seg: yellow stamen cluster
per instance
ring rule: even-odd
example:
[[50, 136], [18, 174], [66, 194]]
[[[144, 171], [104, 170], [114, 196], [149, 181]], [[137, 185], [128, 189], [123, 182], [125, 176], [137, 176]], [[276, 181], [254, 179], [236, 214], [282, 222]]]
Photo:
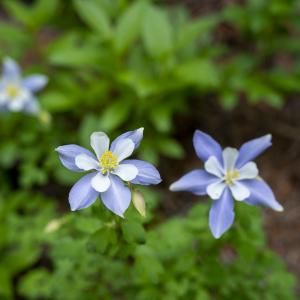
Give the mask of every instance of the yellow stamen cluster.
[[100, 165], [102, 174], [113, 171], [118, 165], [118, 160], [116, 156], [110, 151], [106, 150], [102, 155], [99, 160]]
[[14, 98], [17, 96], [18, 96], [18, 95], [20, 91], [18, 87], [14, 85], [8, 85], [6, 88], [6, 93], [7, 93], [9, 97]]
[[230, 170], [226, 172], [225, 177], [225, 181], [227, 185], [231, 185], [235, 182], [233, 181], [239, 178], [239, 173], [237, 169], [233, 169], [235, 170]]

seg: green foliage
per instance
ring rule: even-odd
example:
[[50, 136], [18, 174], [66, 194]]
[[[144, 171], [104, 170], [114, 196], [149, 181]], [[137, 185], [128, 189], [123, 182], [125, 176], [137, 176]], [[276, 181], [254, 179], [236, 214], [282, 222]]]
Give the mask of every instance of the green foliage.
[[34, 195], [24, 192], [8, 195], [0, 194], [0, 273], [0, 299], [13, 299], [13, 282], [20, 274], [29, 270], [42, 259], [42, 255], [44, 251], [44, 232], [47, 224], [53, 217], [53, 204], [43, 197]]
[[[163, 294], [165, 299], [241, 299], [245, 300], [264, 299], [295, 299], [292, 292], [295, 282], [294, 278], [286, 272], [282, 262], [266, 248], [264, 236], [261, 229], [261, 217], [258, 209], [241, 204], [236, 208], [237, 218], [234, 226], [221, 240], [215, 240], [210, 234], [207, 223], [208, 204], [199, 204], [193, 207], [184, 218], [172, 218], [160, 224], [153, 226], [145, 233], [142, 226], [143, 222], [149, 223], [151, 219], [145, 220], [132, 209], [126, 214], [126, 219], [114, 218], [105, 210], [99, 202], [91, 208], [78, 213], [70, 213], [60, 217], [55, 214], [48, 199], [33, 196], [27, 193], [18, 193], [1, 202], [1, 239], [0, 243], [1, 259], [0, 277], [1, 285], [0, 294], [2, 299], [12, 299], [13, 293], [28, 299], [133, 299], [160, 299]], [[151, 203], [151, 197], [146, 193], [146, 201]]]
[[[146, 0], [76, 0], [72, 1], [42, 0], [29, 1], [5, 0], [0, 5], [4, 16], [0, 23], [0, 57], [11, 56], [21, 62], [25, 74], [40, 73], [48, 75], [50, 80], [47, 88], [38, 95], [41, 105], [51, 116], [50, 121], [45, 114], [38, 118], [16, 114], [1, 114], [0, 119], [0, 254], [0, 299], [47, 299], [51, 300], [102, 299], [172, 300], [181, 299], [292, 300], [295, 281], [277, 257], [267, 249], [259, 213], [253, 208], [238, 204], [236, 221], [232, 230], [219, 240], [213, 240], [207, 225], [208, 204], [195, 205], [188, 213], [187, 217], [164, 219], [156, 208], [160, 197], [154, 191], [141, 189], [146, 199], [147, 214], [143, 219], [131, 206], [124, 220], [112, 216], [99, 202], [89, 209], [74, 213], [65, 213], [68, 188], [81, 176], [63, 169], [54, 150], [58, 145], [74, 143], [89, 147], [89, 135], [94, 131], [106, 131], [112, 138], [127, 130], [145, 127], [145, 136], [138, 153], [138, 157], [156, 162], [163, 156], [179, 159], [185, 157], [182, 145], [172, 137], [178, 126], [174, 122], [174, 116], [193, 113], [195, 102], [218, 100], [225, 109], [230, 109], [239, 103], [240, 95], [255, 105], [259, 100], [280, 109], [285, 97], [299, 92], [299, 6], [296, 0], [248, 0], [244, 6], [234, 5], [228, 6], [214, 14], [192, 18], [184, 8], [171, 8]], [[234, 40], [217, 38], [225, 23], [235, 34]], [[289, 63], [280, 59], [285, 56]]]
[[[275, 59], [283, 50], [281, 46], [286, 45], [285, 52], [295, 55], [295, 46], [293, 33], [289, 33], [287, 22], [292, 26], [297, 26], [296, 1], [290, 0], [288, 6], [281, 0], [273, 1], [270, 6], [266, 0], [261, 2], [249, 1], [247, 6], [228, 6], [222, 11], [213, 15], [191, 19], [184, 8], [169, 10], [148, 1], [121, 1], [87, 0], [61, 1], [40, 0], [28, 5], [16, 0], [3, 2], [3, 7], [10, 16], [13, 22], [0, 23], [2, 40], [0, 53], [4, 56], [10, 53], [17, 58], [24, 58], [28, 55], [36, 57], [32, 63], [38, 66], [36, 71], [47, 73], [50, 77], [50, 84], [46, 91], [40, 96], [43, 107], [54, 116], [59, 128], [75, 136], [85, 124], [84, 116], [88, 115], [95, 120], [94, 129], [117, 133], [124, 128], [130, 129], [142, 126], [146, 127], [146, 144], [141, 151], [141, 156], [157, 161], [159, 154], [181, 158], [183, 153], [181, 149], [173, 153], [171, 148], [162, 148], [155, 145], [155, 140], [165, 140], [168, 144], [174, 129], [172, 118], [176, 114], [188, 110], [191, 105], [187, 97], [187, 91], [200, 101], [206, 99], [206, 95], [213, 93], [217, 95], [224, 108], [231, 108], [238, 102], [240, 93], [245, 94], [250, 102], [264, 101], [278, 108], [283, 104], [283, 93], [299, 92], [298, 75], [298, 67], [287, 70]], [[228, 22], [237, 30], [241, 45], [237, 45], [238, 51], [236, 55], [231, 54], [231, 49], [225, 43], [214, 41], [214, 34], [222, 22]], [[74, 124], [72, 131], [63, 119], [57, 120], [58, 113], [64, 113], [64, 117], [72, 118]], [[285, 39], [284, 43], [280, 44], [276, 41]], [[272, 60], [272, 64], [266, 65], [265, 62]]]

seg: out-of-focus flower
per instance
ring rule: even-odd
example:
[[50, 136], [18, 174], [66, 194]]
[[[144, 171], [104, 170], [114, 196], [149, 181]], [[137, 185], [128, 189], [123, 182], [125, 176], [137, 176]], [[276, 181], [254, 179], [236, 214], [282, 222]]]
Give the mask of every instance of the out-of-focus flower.
[[40, 111], [38, 115], [37, 115], [39, 119], [42, 123], [47, 125], [51, 123], [52, 119], [51, 113], [50, 115], [47, 111]]
[[135, 191], [132, 196], [132, 201], [134, 206], [139, 213], [144, 217], [146, 216], [146, 206], [145, 201], [143, 196], [140, 192], [136, 191]]
[[46, 226], [44, 230], [45, 233], [51, 233], [56, 231], [62, 226], [65, 221], [62, 219], [54, 219], [50, 221]]
[[76, 145], [66, 145], [58, 147], [56, 150], [59, 154], [60, 159], [63, 165], [70, 170], [77, 172], [88, 171], [93, 171], [80, 179], [72, 188], [69, 195], [69, 200], [72, 211], [85, 208], [94, 203], [99, 194], [104, 205], [114, 213], [122, 217], [130, 204], [131, 196], [130, 188], [122, 181], [144, 185], [157, 184], [161, 182], [160, 174], [154, 166], [144, 161], [132, 159], [126, 160], [139, 145], [143, 137], [143, 127], [134, 131], [126, 132], [114, 140], [109, 147], [110, 140], [104, 132], [94, 132], [90, 138], [90, 143], [96, 155], [86, 149]]
[[238, 150], [234, 148], [226, 148], [222, 151], [221, 146], [211, 137], [203, 132], [197, 130], [194, 135], [193, 142], [197, 156], [204, 162], [204, 170], [200, 169], [192, 171], [182, 177], [170, 186], [170, 191], [188, 191], [198, 195], [207, 195], [214, 200], [209, 215], [209, 225], [214, 236], [218, 238], [226, 231], [230, 228], [234, 220], [234, 199], [238, 201], [243, 201], [252, 205], [261, 205], [269, 207], [277, 211], [282, 211], [283, 207], [279, 204], [270, 188], [258, 175], [258, 170], [256, 165], [252, 160], [254, 159], [271, 145], [271, 135], [269, 134], [246, 143]]
[[0, 109], [4, 111], [23, 112], [31, 114], [36, 114], [40, 112], [40, 107], [38, 102], [34, 94], [43, 88], [47, 84], [48, 80], [46, 76], [42, 75], [31, 75], [25, 78], [22, 78], [21, 72], [20, 68], [16, 62], [10, 58], [5, 58], [3, 62], [3, 70], [1, 79], [0, 84]]

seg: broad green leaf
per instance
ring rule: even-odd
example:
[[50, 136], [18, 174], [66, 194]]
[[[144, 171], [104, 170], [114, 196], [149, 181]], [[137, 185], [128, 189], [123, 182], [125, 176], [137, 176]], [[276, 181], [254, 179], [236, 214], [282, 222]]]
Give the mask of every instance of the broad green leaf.
[[182, 147], [176, 140], [169, 138], [161, 138], [156, 140], [157, 144], [158, 145], [156, 145], [159, 150], [159, 152], [169, 157], [176, 158], [178, 159], [183, 157], [184, 155], [184, 151]]
[[187, 84], [192, 84], [198, 86], [202, 88], [210, 88], [218, 86], [220, 79], [220, 75], [218, 70], [217, 65], [213, 64], [209, 59], [196, 59], [198, 60], [189, 61], [178, 66], [175, 70], [175, 75], [177, 75], [178, 79], [181, 80]]
[[149, 97], [149, 96], [158, 92], [160, 87], [158, 81], [139, 73], [129, 70], [129, 71], [118, 74], [118, 78], [121, 82], [126, 84], [130, 86], [137, 94], [140, 98], [144, 98]]
[[82, 37], [75, 33], [68, 33], [68, 34], [60, 38], [54, 42], [51, 46], [49, 50], [48, 57], [49, 62], [55, 65], [73, 67], [81, 67], [94, 66], [101, 58], [101, 51], [96, 47], [90, 43], [82, 43]]
[[172, 112], [172, 108], [166, 105], [158, 105], [154, 107], [149, 116], [155, 128], [159, 131], [165, 133], [170, 131], [172, 126], [172, 115], [171, 117]]
[[85, 114], [85, 115], [82, 120], [79, 129], [79, 134], [80, 144], [87, 147], [90, 147], [90, 143], [89, 138], [92, 133], [93, 132], [99, 130], [100, 130], [99, 123], [99, 119], [93, 114]]
[[153, 250], [153, 249], [147, 246], [142, 245], [136, 249], [136, 259], [135, 266], [139, 281], [144, 282], [158, 283], [164, 271], [163, 267], [157, 256]]
[[182, 25], [179, 29], [176, 45], [178, 48], [183, 47], [192, 42], [196, 42], [198, 39], [204, 35], [209, 35], [211, 30], [213, 29], [219, 19], [218, 17], [214, 16], [206, 16], [208, 17], [204, 17], [194, 20], [190, 21]]
[[21, 2], [14, 1], [10, 0], [6, 0], [2, 2], [6, 10], [19, 21], [25, 25], [29, 25], [31, 19], [30, 8]]
[[74, 0], [74, 5], [76, 10], [78, 14], [86, 24], [90, 26], [91, 28], [99, 33], [100, 33], [103, 38], [107, 38], [110, 37], [112, 32], [111, 27], [110, 21], [106, 13], [98, 3], [97, 5], [97, 1], [91, 0], [87, 1], [83, 0]]
[[237, 105], [238, 101], [238, 95], [237, 91], [235, 94], [233, 91], [224, 91], [224, 92], [220, 97], [220, 101], [222, 105], [225, 109], [231, 109], [235, 107]]
[[134, 41], [138, 36], [140, 32], [144, 13], [146, 7], [144, 1], [137, 1], [132, 4], [124, 13], [120, 18], [117, 24], [116, 30], [114, 38], [115, 38], [115, 44], [116, 50], [120, 53], [124, 52]]
[[32, 10], [31, 19], [31, 25], [35, 28], [47, 23], [50, 19], [56, 15], [60, 2], [59, 0], [50, 0], [52, 1], [46, 0], [38, 0], [34, 6]]
[[252, 78], [250, 77], [245, 80], [245, 84], [244, 88], [249, 98], [250, 102], [251, 102], [255, 103], [260, 101], [264, 101], [275, 107], [279, 108], [283, 106], [283, 101], [282, 97], [276, 90], [269, 86], [265, 83], [263, 83], [263, 79], [259, 78]]
[[128, 100], [120, 100], [113, 103], [112, 103], [105, 109], [102, 112], [99, 119], [99, 128], [104, 131], [110, 131], [115, 129], [119, 126], [124, 123], [124, 121], [128, 118], [130, 110], [131, 104]]
[[30, 187], [34, 185], [35, 184], [45, 184], [47, 180], [47, 176], [46, 171], [42, 168], [37, 166], [32, 163], [23, 163], [21, 166], [21, 174], [19, 178], [20, 184], [24, 187]]
[[14, 164], [16, 159], [17, 159], [20, 149], [18, 149], [18, 146], [12, 141], [10, 142], [2, 143], [0, 147], [0, 164], [4, 167], [10, 167]]
[[104, 253], [108, 250], [109, 251], [108, 247], [112, 245], [115, 243], [116, 239], [116, 232], [114, 228], [104, 227], [98, 230], [89, 237], [87, 244], [87, 249], [92, 252]]
[[[12, 48], [17, 45], [19, 46], [21, 45], [25, 45], [30, 41], [32, 37], [28, 35], [24, 32], [17, 26], [12, 25], [5, 22], [0, 22], [0, 27], [1, 45], [5, 43], [6, 44], [10, 44], [11, 49]], [[1, 52], [6, 49], [0, 50]], [[2, 53], [6, 55], [8, 54], [6, 53]]]
[[142, 34], [145, 47], [147, 51], [151, 56], [156, 57], [161, 57], [167, 55], [172, 52], [173, 44], [173, 34], [171, 25], [167, 15], [165, 11], [154, 6], [149, 5], [146, 10], [144, 14], [143, 30], [143, 34]]
[[50, 282], [51, 275], [49, 271], [43, 268], [39, 268], [37, 269], [31, 270], [31, 272], [25, 274], [25, 276], [21, 278], [21, 281], [19, 287], [19, 292], [28, 297], [34, 299], [39, 298], [42, 296], [46, 298], [50, 298], [51, 296], [51, 285], [49, 285], [49, 280]]
[[139, 150], [140, 155], [139, 157], [144, 160], [150, 162], [154, 164], [157, 164], [159, 160], [159, 156], [156, 147], [151, 144], [146, 144], [146, 139], [140, 147]]
[[60, 112], [70, 110], [75, 104], [73, 99], [62, 92], [56, 91], [50, 91], [40, 96], [40, 101], [43, 108], [50, 111], [51, 112]]
[[81, 216], [76, 217], [75, 228], [87, 234], [91, 234], [96, 232], [97, 230], [102, 229], [103, 225], [103, 223], [100, 219], [91, 217]]
[[143, 227], [140, 223], [137, 222], [132, 220], [126, 219], [121, 224], [123, 235], [125, 239], [128, 243], [137, 243], [141, 244], [145, 243], [145, 231]]
[[3, 299], [12, 299], [13, 297], [13, 290], [11, 274], [9, 272], [11, 271], [1, 267], [0, 270], [0, 298]]
[[19, 1], [5, 0], [4, 4], [6, 8], [14, 17], [25, 25], [33, 29], [37, 29], [40, 26], [48, 22], [50, 18], [54, 16], [59, 4], [59, 0], [51, 0], [53, 1], [45, 0], [39, 0], [29, 6], [23, 4]]

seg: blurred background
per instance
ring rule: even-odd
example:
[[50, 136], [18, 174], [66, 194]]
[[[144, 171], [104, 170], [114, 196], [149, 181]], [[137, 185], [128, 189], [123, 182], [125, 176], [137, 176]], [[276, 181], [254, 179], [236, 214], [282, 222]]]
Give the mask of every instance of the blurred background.
[[[42, 108], [52, 116], [48, 119], [13, 113], [0, 114], [0, 299], [114, 299], [163, 300], [186, 299], [206, 300], [297, 299], [300, 294], [300, 80], [300, 3], [296, 0], [168, 0], [164, 1], [124, 0], [3, 0], [0, 4], [0, 58], [10, 56], [20, 63], [24, 74], [41, 73], [49, 76], [49, 84], [38, 96]], [[63, 169], [54, 150], [58, 145], [75, 143], [89, 148], [89, 135], [94, 131], [106, 131], [111, 137], [139, 127], [145, 127], [144, 139], [136, 155], [157, 165], [164, 180], [158, 187], [141, 189], [147, 205], [147, 218], [139, 217], [131, 207], [125, 220], [121, 222], [104, 210], [100, 202], [85, 211], [70, 213], [67, 199], [70, 187], [81, 176]], [[258, 159], [261, 174], [271, 186], [285, 210], [282, 214], [237, 203], [234, 227], [219, 240], [213, 240], [206, 223], [210, 200], [183, 193], [170, 193], [167, 186], [184, 173], [201, 165], [192, 148], [192, 136], [195, 129], [200, 129], [212, 135], [224, 146], [238, 147], [247, 140], [269, 133], [273, 134], [273, 147]]]

